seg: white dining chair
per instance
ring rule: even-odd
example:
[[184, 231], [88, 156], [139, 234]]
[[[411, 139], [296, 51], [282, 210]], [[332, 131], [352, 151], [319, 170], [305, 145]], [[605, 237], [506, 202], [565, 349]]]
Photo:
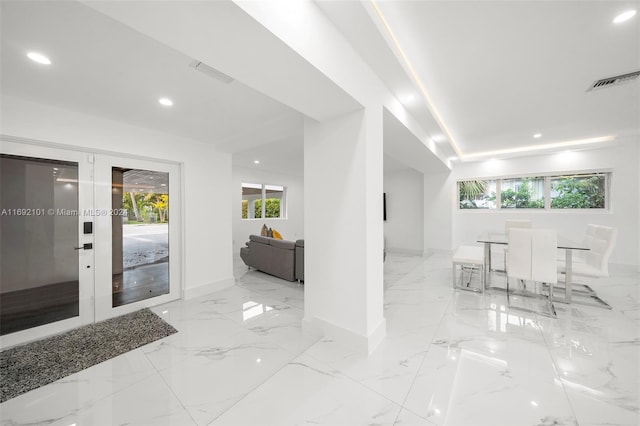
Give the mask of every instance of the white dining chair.
[[[553, 304], [553, 285], [557, 283], [556, 255], [557, 243], [557, 234], [556, 230], [540, 229], [513, 228], [509, 231], [508, 241], [507, 276], [507, 290], [508, 306], [511, 308], [556, 317], [555, 308]], [[523, 292], [518, 294], [524, 297], [545, 298], [547, 303], [549, 312], [540, 311], [517, 306], [510, 302], [509, 282], [511, 278], [517, 279], [523, 286]], [[534, 286], [533, 293], [527, 291], [525, 285], [527, 281], [547, 285]], [[543, 287], [548, 289], [548, 295], [541, 294]], [[539, 293], [536, 288], [540, 289]]]
[[[510, 230], [514, 228], [525, 228], [527, 229], [532, 228], [532, 224], [530, 220], [505, 220], [505, 234], [508, 239]], [[498, 272], [506, 272], [507, 258], [508, 252], [508, 248], [503, 246], [496, 246], [496, 250], [502, 250], [502, 254], [503, 260], [504, 270], [495, 270]]]
[[[587, 225], [587, 232], [583, 242], [589, 250], [584, 252], [583, 256], [573, 259], [572, 266], [572, 272], [574, 280], [577, 278], [597, 279], [609, 277], [609, 259], [615, 246], [617, 239], [617, 228], [610, 227], [592, 224]], [[585, 294], [596, 299], [594, 306], [601, 306], [611, 309], [609, 305], [597, 296], [596, 292], [587, 284], [579, 284], [574, 282], [572, 286], [572, 291], [579, 293]], [[566, 265], [563, 259], [557, 263], [557, 271], [562, 274], [566, 274]]]

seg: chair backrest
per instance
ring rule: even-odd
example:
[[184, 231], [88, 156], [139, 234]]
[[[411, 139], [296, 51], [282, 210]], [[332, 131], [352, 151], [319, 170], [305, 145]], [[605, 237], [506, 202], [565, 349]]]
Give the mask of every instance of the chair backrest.
[[531, 243], [531, 232], [527, 229], [513, 228], [508, 234], [507, 274], [511, 277], [527, 280], [531, 279], [531, 260], [532, 256], [531, 252], [532, 248]]
[[548, 283], [557, 283], [556, 251], [557, 247], [557, 234], [556, 230], [540, 229], [512, 228], [509, 233], [508, 240], [508, 275], [515, 278]]
[[609, 276], [608, 266], [609, 260], [615, 245], [617, 238], [617, 229], [605, 226], [589, 224], [587, 228], [587, 234], [585, 242], [590, 249], [586, 254], [586, 260], [587, 264], [600, 271], [600, 276], [605, 277]]
[[534, 281], [548, 283], [557, 283], [557, 258], [556, 254], [558, 245], [557, 238], [557, 231], [548, 229], [532, 229], [532, 275], [531, 279]]
[[532, 228], [532, 224], [530, 220], [506, 220], [505, 223], [505, 234], [509, 234], [510, 230], [514, 228]]

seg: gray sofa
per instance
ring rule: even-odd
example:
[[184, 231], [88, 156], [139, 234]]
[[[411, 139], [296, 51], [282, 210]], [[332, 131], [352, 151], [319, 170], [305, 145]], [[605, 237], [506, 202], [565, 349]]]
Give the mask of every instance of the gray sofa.
[[240, 249], [240, 255], [242, 259], [247, 266], [289, 281], [304, 281], [304, 240], [292, 241], [282, 240], [255, 235], [250, 235], [249, 241]]

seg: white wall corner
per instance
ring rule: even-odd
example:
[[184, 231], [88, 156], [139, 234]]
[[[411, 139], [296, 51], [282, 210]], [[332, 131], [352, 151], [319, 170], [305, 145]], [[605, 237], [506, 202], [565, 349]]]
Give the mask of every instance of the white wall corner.
[[235, 284], [235, 279], [232, 277], [224, 279], [191, 287], [184, 289], [183, 296], [183, 300], [190, 300], [203, 295], [218, 291], [223, 290], [232, 286]]

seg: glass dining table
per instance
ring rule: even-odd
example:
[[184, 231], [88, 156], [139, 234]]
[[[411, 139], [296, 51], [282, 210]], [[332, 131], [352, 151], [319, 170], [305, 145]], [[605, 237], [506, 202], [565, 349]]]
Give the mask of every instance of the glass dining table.
[[[554, 296], [554, 300], [563, 303], [572, 303], [572, 290], [573, 276], [572, 271], [573, 255], [573, 251], [588, 251], [589, 247], [583, 243], [577, 243], [558, 234], [558, 249], [564, 250], [565, 256], [565, 291], [564, 298]], [[489, 233], [481, 234], [476, 241], [484, 244], [484, 263], [485, 285], [485, 290], [491, 288], [491, 245], [499, 245], [508, 246], [508, 241], [506, 233]]]

